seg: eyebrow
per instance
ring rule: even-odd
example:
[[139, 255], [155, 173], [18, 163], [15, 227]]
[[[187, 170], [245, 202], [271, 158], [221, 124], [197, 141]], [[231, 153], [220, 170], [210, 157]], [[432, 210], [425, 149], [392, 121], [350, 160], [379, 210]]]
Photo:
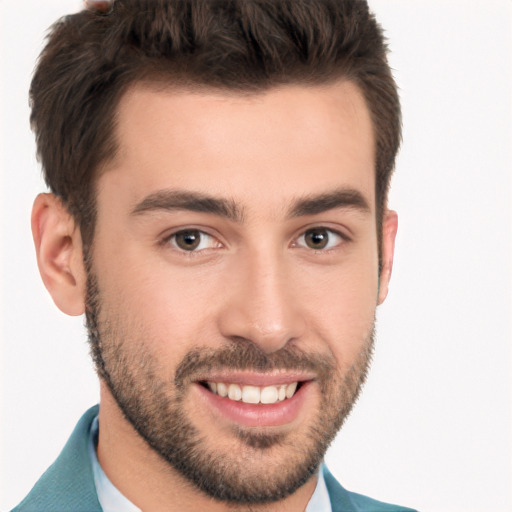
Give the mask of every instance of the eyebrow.
[[287, 217], [292, 218], [310, 215], [316, 215], [334, 209], [347, 209], [356, 210], [362, 213], [370, 213], [371, 209], [366, 199], [358, 190], [344, 188], [340, 188], [330, 192], [314, 196], [310, 196], [297, 200], [292, 206]]
[[241, 223], [243, 219], [242, 211], [233, 200], [227, 199], [216, 198], [212, 196], [196, 192], [175, 190], [162, 190], [151, 194], [145, 198], [135, 206], [131, 213], [134, 215], [161, 210], [171, 211], [176, 210], [185, 210], [203, 213], [209, 213], [237, 222]]
[[[244, 219], [243, 212], [239, 205], [232, 199], [217, 198], [210, 195], [191, 191], [173, 190], [162, 190], [151, 194], [145, 198], [134, 207], [131, 213], [135, 215], [162, 210], [166, 211], [185, 210], [216, 215], [241, 224]], [[371, 211], [369, 204], [362, 194], [354, 189], [341, 188], [330, 192], [309, 196], [296, 200], [288, 211], [287, 218], [293, 218], [311, 215], [316, 215], [334, 209], [351, 209], [366, 213]]]

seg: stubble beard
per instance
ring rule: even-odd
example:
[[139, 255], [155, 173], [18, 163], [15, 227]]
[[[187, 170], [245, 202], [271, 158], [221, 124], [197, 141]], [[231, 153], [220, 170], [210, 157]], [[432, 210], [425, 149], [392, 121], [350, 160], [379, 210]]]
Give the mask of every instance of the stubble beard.
[[[226, 342], [226, 346], [216, 350], [198, 347], [192, 348], [177, 366], [173, 381], [162, 379], [157, 358], [146, 348], [151, 345], [147, 340], [133, 339], [122, 318], [109, 316], [102, 306], [96, 277], [89, 267], [86, 303], [86, 322], [91, 352], [98, 375], [107, 385], [124, 416], [150, 447], [184, 477], [207, 495], [217, 500], [234, 504], [264, 504], [284, 499], [301, 487], [317, 472], [327, 449], [357, 400], [371, 361], [374, 342], [374, 328], [367, 334], [356, 361], [344, 373], [337, 367], [333, 357], [306, 353], [294, 347], [285, 347], [277, 352], [266, 354], [253, 343], [244, 339]], [[240, 448], [222, 452], [191, 422], [187, 415], [184, 403], [188, 389], [197, 376], [214, 369], [269, 371], [280, 369], [310, 371], [317, 375], [321, 398], [316, 417], [302, 434], [277, 434], [240, 427], [233, 430], [234, 441]]]

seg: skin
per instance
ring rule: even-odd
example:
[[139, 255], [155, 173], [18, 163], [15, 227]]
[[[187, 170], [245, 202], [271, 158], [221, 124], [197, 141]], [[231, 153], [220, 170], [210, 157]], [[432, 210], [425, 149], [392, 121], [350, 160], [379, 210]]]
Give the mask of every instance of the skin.
[[103, 14], [107, 14], [113, 9], [114, 0], [108, 0], [104, 1], [100, 0], [84, 0], [84, 4], [86, 8], [96, 13]]
[[[97, 184], [97, 223], [92, 253], [92, 265], [101, 295], [103, 320], [112, 318], [128, 354], [136, 356], [140, 342], [156, 362], [155, 371], [159, 381], [171, 383], [180, 362], [193, 347], [216, 351], [243, 339], [270, 357], [289, 347], [327, 359], [334, 364], [333, 378], [338, 384], [359, 361], [372, 332], [376, 306], [385, 300], [391, 273], [398, 216], [388, 209], [383, 218], [380, 275], [375, 206], [374, 137], [369, 113], [358, 87], [347, 81], [320, 87], [287, 86], [250, 97], [214, 92], [157, 91], [140, 85], [129, 90], [120, 103], [118, 128], [119, 152], [113, 163], [100, 174]], [[234, 510], [233, 506], [212, 500], [179, 474], [146, 443], [124, 417], [108, 386], [101, 380], [99, 460], [108, 477], [121, 492], [143, 510]], [[237, 460], [252, 460], [247, 476], [279, 475], [283, 463], [296, 456], [290, 447], [309, 443], [308, 428], [318, 419], [323, 398], [318, 376], [312, 376], [299, 413], [285, 425], [259, 427], [259, 433], [280, 433], [288, 441], [265, 451], [252, 448], [234, 435], [234, 424], [203, 400], [197, 383], [185, 385], [183, 408], [188, 421], [205, 437], [205, 447]], [[35, 201], [32, 224], [41, 275], [57, 306], [69, 315], [84, 313], [87, 281], [79, 229], [59, 200], [50, 194], [41, 194]], [[178, 209], [150, 209], [133, 213], [152, 193], [177, 190], [205, 194], [234, 202], [242, 218], [232, 220], [216, 214]], [[297, 201], [340, 191], [355, 191], [364, 201], [366, 208], [347, 205], [299, 215], [289, 215]], [[256, 510], [304, 510], [316, 486], [316, 476], [287, 498]], [[180, 249], [172, 235], [187, 227], [207, 233], [199, 250], [192, 253]], [[303, 234], [313, 227], [327, 228], [330, 242], [326, 249], [311, 249]]]

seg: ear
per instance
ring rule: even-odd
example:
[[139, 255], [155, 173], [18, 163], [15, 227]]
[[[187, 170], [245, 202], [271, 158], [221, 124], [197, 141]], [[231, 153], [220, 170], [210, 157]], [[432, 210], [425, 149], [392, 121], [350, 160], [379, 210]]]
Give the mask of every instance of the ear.
[[378, 304], [381, 304], [385, 299], [387, 295], [392, 271], [394, 255], [395, 240], [398, 226], [398, 217], [396, 212], [391, 210], [387, 210], [384, 214], [382, 226], [382, 244], [381, 259], [382, 265], [379, 278], [379, 283]]
[[45, 193], [37, 196], [33, 206], [31, 221], [32, 231], [36, 252], [38, 267], [43, 281], [58, 308], [68, 315], [81, 315], [85, 309], [84, 301], [85, 297], [86, 275], [83, 262], [82, 244], [80, 231], [73, 218], [59, 198], [52, 194]]

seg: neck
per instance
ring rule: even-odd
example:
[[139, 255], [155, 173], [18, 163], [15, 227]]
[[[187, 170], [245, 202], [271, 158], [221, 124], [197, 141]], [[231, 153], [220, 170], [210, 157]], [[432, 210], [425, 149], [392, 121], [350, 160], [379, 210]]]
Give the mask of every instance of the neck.
[[100, 392], [101, 397], [99, 419], [100, 430], [97, 451], [98, 459], [103, 470], [113, 485], [132, 503], [145, 512], [167, 511], [194, 512], [198, 510], [207, 510], [211, 512], [231, 512], [254, 511], [290, 512], [305, 509], [315, 489], [317, 478], [313, 477], [293, 494], [278, 502], [261, 505], [240, 505], [218, 501], [206, 495], [185, 478], [154, 451], [136, 431], [124, 416], [106, 385], [101, 381]]

